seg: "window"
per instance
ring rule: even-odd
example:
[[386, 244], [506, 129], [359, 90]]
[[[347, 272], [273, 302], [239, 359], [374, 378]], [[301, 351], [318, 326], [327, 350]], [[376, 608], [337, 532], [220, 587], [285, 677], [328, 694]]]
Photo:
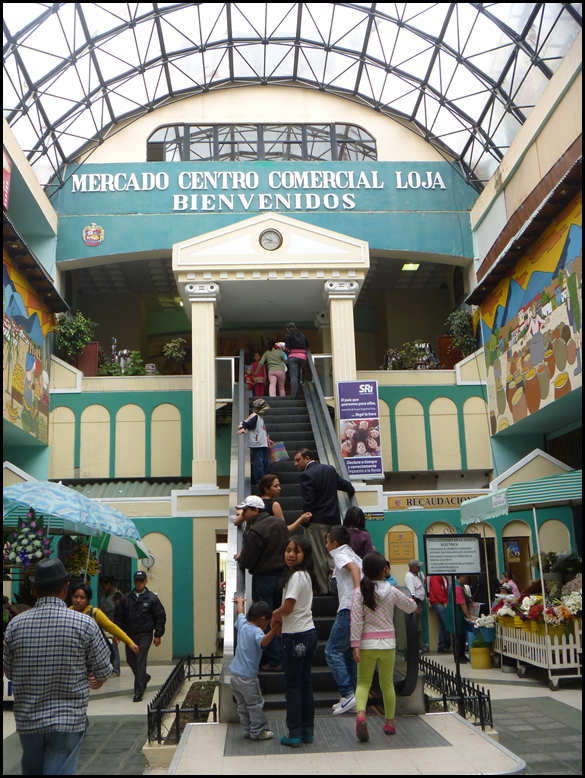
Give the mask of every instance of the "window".
[[365, 130], [355, 125], [341, 124], [285, 124], [279, 125], [245, 124], [241, 125], [169, 125], [158, 128], [147, 141], [147, 161], [237, 161], [242, 162], [258, 160], [283, 161], [360, 161], [377, 159], [376, 140]]

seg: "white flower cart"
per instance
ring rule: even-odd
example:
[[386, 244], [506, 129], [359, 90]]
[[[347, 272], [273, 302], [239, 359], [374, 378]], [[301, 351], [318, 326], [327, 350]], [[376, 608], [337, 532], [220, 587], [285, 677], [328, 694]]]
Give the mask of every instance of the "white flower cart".
[[568, 639], [564, 634], [559, 639], [559, 635], [539, 634], [512, 627], [496, 625], [496, 636], [493, 650], [501, 656], [503, 665], [503, 657], [509, 657], [517, 661], [517, 673], [520, 678], [525, 676], [527, 663], [547, 670], [550, 690], [558, 690], [561, 679], [582, 678], [582, 634], [581, 627], [576, 621], [573, 633], [570, 633]]

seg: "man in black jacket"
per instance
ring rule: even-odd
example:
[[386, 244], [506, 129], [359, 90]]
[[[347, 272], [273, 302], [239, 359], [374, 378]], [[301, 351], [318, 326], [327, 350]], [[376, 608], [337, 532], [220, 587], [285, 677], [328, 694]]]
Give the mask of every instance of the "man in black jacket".
[[[251, 495], [235, 508], [242, 510], [242, 516], [249, 525], [243, 536], [243, 544], [238, 563], [242, 570], [248, 569], [252, 576], [252, 598], [254, 602], [265, 601], [272, 610], [280, 607], [282, 593], [279, 582], [284, 570], [284, 552], [290, 539], [290, 535], [285, 521], [270, 515], [265, 509], [264, 502], [257, 496]], [[277, 634], [263, 651], [263, 663], [260, 670], [277, 671], [282, 670], [281, 659], [281, 638]]]
[[161, 638], [165, 631], [166, 616], [164, 608], [157, 595], [152, 592], [146, 587], [147, 577], [145, 572], [137, 571], [134, 575], [134, 590], [122, 596], [116, 607], [114, 621], [139, 647], [139, 653], [135, 655], [128, 649], [126, 653], [127, 662], [133, 672], [135, 677], [133, 702], [138, 702], [142, 701], [145, 689], [151, 677], [146, 671], [148, 652], [153, 641], [153, 630], [155, 648], [161, 644]]
[[345, 491], [350, 497], [356, 493], [351, 483], [341, 478], [333, 466], [319, 463], [313, 460], [312, 453], [307, 449], [302, 449], [295, 454], [294, 459], [295, 465], [301, 473], [300, 480], [303, 512], [312, 512], [313, 517], [306, 529], [313, 551], [315, 574], [320, 594], [327, 594], [329, 586], [328, 580], [333, 567], [333, 560], [327, 553], [325, 546], [326, 537], [329, 527], [342, 523], [338, 503], [337, 491]]

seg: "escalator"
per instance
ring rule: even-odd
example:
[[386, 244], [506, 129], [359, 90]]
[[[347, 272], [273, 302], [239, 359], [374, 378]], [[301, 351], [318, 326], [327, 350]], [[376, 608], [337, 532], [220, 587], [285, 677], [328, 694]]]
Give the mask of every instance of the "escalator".
[[[266, 398], [271, 409], [263, 416], [271, 439], [284, 442], [291, 460], [271, 466], [271, 472], [278, 476], [283, 490], [279, 499], [287, 524], [294, 522], [302, 512], [300, 476], [291, 458], [298, 449], [307, 448], [316, 453], [320, 462], [333, 465], [344, 479], [349, 480], [331, 417], [310, 352], [302, 395], [296, 401], [289, 397]], [[235, 649], [234, 623], [236, 607], [231, 605], [234, 592], [243, 593], [247, 600], [247, 608], [251, 603], [251, 577], [239, 570], [232, 557], [241, 547], [242, 527], [234, 528], [235, 505], [247, 495], [256, 491], [251, 485], [250, 452], [244, 447], [244, 435], [237, 435], [237, 424], [249, 414], [249, 399], [243, 382], [235, 387], [232, 427], [232, 454], [230, 480], [230, 509], [228, 535], [228, 559], [226, 587], [226, 610], [224, 640], [224, 663], [222, 677], [228, 688], [223, 690], [223, 705], [229, 704], [230, 693], [228, 668]], [[325, 660], [325, 648], [337, 611], [337, 597], [328, 595], [313, 597], [313, 616], [318, 636], [318, 645], [312, 672], [312, 681], [316, 707], [329, 709], [339, 698], [339, 692]], [[411, 695], [416, 686], [418, 674], [418, 641], [415, 616], [395, 609], [395, 624], [397, 643], [395, 682], [397, 695]], [[259, 672], [266, 710], [284, 709], [284, 673]], [[358, 505], [355, 499], [339, 491], [340, 512], [343, 517], [350, 505]], [[376, 678], [371, 704], [381, 703], [381, 694], [378, 699]], [[243, 351], [240, 356], [240, 375], [244, 374]], [[304, 533], [303, 528], [297, 528], [296, 533]], [[225, 720], [220, 708], [221, 720]]]

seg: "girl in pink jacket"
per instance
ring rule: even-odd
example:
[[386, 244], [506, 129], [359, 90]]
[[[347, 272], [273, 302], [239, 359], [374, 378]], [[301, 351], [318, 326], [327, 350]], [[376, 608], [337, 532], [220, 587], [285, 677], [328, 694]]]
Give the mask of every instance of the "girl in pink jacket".
[[357, 711], [356, 734], [360, 741], [367, 741], [369, 737], [365, 715], [367, 700], [377, 662], [381, 689], [382, 689], [386, 719], [383, 729], [387, 735], [395, 732], [394, 717], [396, 698], [393, 680], [396, 642], [393, 617], [395, 605], [407, 613], [415, 612], [417, 606], [414, 600], [406, 596], [400, 590], [384, 581], [384, 572], [387, 562], [379, 552], [370, 552], [363, 558], [363, 576], [359, 588], [354, 591], [351, 609], [351, 643], [354, 659], [358, 665], [357, 670], [356, 707]]

